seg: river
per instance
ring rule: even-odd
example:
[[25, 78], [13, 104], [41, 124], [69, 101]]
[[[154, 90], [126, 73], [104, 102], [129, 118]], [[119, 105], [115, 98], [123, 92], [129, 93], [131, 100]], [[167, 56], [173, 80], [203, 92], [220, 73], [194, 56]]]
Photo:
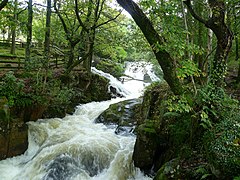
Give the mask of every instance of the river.
[[[35, 122], [28, 122], [29, 132], [29, 145], [27, 151], [22, 155], [0, 161], [0, 179], [3, 180], [87, 180], [147, 180], [152, 178], [143, 175], [141, 171], [133, 165], [132, 156], [136, 136], [132, 135], [126, 136], [116, 135], [114, 127], [107, 127], [101, 123], [97, 124], [93, 122], [102, 112], [108, 108], [110, 104], [137, 97], [142, 94], [142, 90], [146, 83], [139, 81], [129, 81], [122, 83], [110, 75], [97, 70], [93, 67], [92, 71], [108, 78], [112, 86], [116, 87], [118, 92], [126, 96], [126, 98], [117, 98], [101, 102], [93, 102], [86, 104], [77, 106], [74, 114], [63, 118], [41, 119]], [[133, 73], [129, 64], [126, 72]], [[135, 68], [135, 73], [142, 73]], [[137, 78], [143, 78], [143, 76], [138, 75]]]

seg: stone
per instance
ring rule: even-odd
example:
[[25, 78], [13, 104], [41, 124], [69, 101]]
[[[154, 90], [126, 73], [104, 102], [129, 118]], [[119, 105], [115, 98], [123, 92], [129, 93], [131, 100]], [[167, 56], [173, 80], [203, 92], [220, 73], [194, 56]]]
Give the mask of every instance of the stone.
[[141, 104], [142, 103], [142, 99], [141, 98], [139, 99], [132, 99], [124, 101], [114, 104], [110, 105], [110, 107], [99, 116], [95, 121], [97, 123], [103, 123], [106, 125], [117, 125], [117, 127], [115, 133], [118, 134], [125, 135], [132, 134], [134, 131], [135, 127], [137, 123], [138, 109], [140, 108], [138, 108]]

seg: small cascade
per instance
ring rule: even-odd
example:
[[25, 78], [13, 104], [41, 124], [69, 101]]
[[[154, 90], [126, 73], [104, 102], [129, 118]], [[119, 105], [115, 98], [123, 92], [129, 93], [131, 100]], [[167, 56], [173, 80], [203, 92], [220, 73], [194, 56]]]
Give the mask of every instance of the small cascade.
[[146, 180], [151, 178], [143, 175], [139, 169], [134, 167], [132, 160], [132, 156], [135, 140], [135, 135], [123, 136], [115, 134], [115, 129], [106, 126], [100, 123], [98, 124], [94, 123], [95, 119], [112, 104], [134, 97], [140, 94], [134, 89], [130, 90], [127, 82], [122, 83], [110, 75], [93, 68], [93, 72], [108, 78], [111, 86], [115, 87], [119, 93], [123, 94], [127, 98], [116, 98], [108, 101], [98, 102], [93, 102], [78, 106], [73, 115], [68, 115], [64, 118], [40, 119], [36, 122], [28, 122], [29, 132], [29, 146], [27, 151], [22, 155], [4, 160], [0, 162], [0, 180], [66, 180], [70, 179], [77, 180]]
[[[110, 74], [109, 73], [105, 73], [102, 71], [98, 70], [94, 67], [92, 67], [92, 72], [99, 75], [104, 77], [110, 80], [109, 85], [108, 90], [110, 93], [114, 93], [117, 94], [122, 97], [126, 97], [131, 95], [132, 93], [118, 80]], [[113, 91], [115, 92], [112, 92]]]

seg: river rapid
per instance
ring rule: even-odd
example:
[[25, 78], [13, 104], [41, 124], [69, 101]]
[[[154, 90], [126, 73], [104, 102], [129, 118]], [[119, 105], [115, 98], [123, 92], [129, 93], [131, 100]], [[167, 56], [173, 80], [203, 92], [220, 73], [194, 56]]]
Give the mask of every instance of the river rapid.
[[[92, 71], [110, 79], [110, 85], [114, 86], [120, 94], [124, 94], [125, 98], [116, 98], [108, 101], [98, 102], [93, 102], [77, 106], [74, 114], [63, 118], [41, 119], [35, 122], [28, 122], [29, 132], [29, 145], [27, 151], [22, 155], [0, 161], [0, 180], [89, 180], [147, 180], [152, 178], [143, 175], [141, 171], [133, 165], [132, 159], [132, 155], [136, 138], [134, 135], [123, 136], [114, 134], [115, 127], [107, 127], [101, 123], [97, 124], [93, 121], [112, 104], [128, 99], [135, 98], [141, 95], [143, 91], [143, 87], [148, 85], [141, 81], [129, 81], [122, 83], [110, 75], [93, 68]], [[141, 67], [138, 71], [135, 67], [135, 74], [131, 69], [133, 64], [129, 64], [127, 68], [128, 75], [133, 76], [137, 73], [141, 74], [135, 77], [141, 80], [143, 77]]]

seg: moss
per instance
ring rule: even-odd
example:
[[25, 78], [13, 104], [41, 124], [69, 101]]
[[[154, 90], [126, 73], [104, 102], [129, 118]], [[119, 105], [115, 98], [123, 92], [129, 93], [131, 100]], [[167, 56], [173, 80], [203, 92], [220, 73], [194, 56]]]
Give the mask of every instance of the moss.
[[97, 69], [102, 70], [102, 71], [110, 74], [117, 78], [121, 77], [122, 76], [124, 72], [124, 68], [123, 65], [109, 60], [103, 59], [101, 59], [96, 66]]

